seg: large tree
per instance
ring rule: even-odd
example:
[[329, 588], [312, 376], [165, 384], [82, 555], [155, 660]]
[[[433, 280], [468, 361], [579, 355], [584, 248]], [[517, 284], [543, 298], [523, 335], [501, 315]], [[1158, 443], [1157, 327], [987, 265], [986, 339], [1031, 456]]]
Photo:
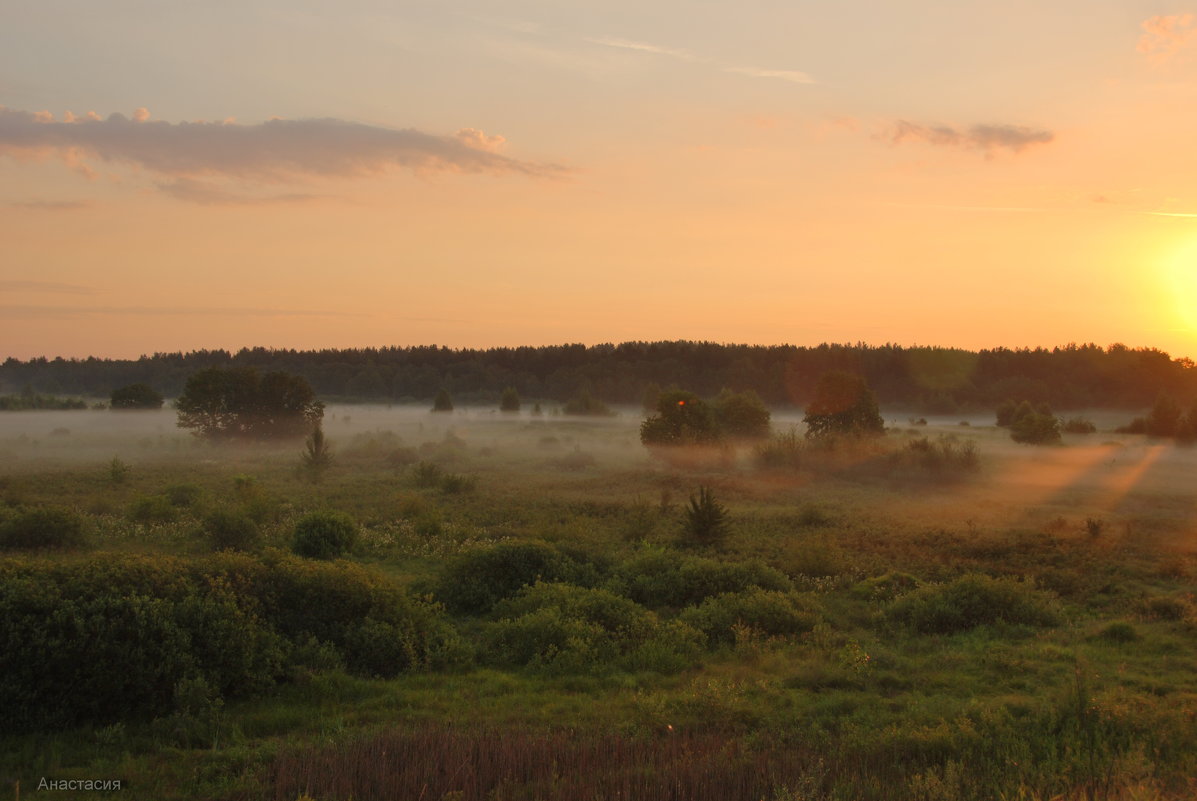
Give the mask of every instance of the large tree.
[[813, 439], [836, 435], [862, 436], [879, 434], [884, 431], [884, 422], [880, 414], [876, 397], [862, 376], [840, 371], [831, 371], [822, 375], [817, 382], [812, 400], [805, 409], [804, 423], [808, 426], [806, 436]]
[[160, 409], [164, 402], [163, 396], [147, 384], [137, 383], [118, 388], [112, 391], [110, 405], [112, 409]]
[[255, 368], [227, 368], [211, 367], [197, 372], [188, 378], [184, 392], [176, 402], [179, 427], [192, 429], [196, 435], [211, 438], [271, 438], [307, 435], [323, 417], [323, 403], [316, 399], [314, 391], [304, 378], [283, 372], [271, 372], [261, 376]]

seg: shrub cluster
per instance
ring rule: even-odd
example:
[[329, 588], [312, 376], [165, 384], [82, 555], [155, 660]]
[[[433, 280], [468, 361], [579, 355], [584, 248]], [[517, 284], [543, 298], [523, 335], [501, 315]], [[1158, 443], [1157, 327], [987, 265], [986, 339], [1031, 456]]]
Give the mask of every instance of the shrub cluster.
[[351, 549], [357, 540], [358, 530], [356, 522], [345, 513], [332, 511], [317, 511], [306, 514], [296, 523], [292, 548], [296, 554], [313, 559], [332, 559], [342, 556]]
[[1011, 438], [1016, 442], [1030, 444], [1057, 444], [1061, 438], [1061, 424], [1059, 419], [1054, 416], [1050, 406], [1046, 403], [1041, 403], [1036, 406], [1025, 400], [1020, 403], [1008, 400], [1000, 405], [996, 412], [996, 424], [1000, 427], [1008, 427], [1011, 431]]
[[978, 626], [1001, 623], [1040, 626], [1054, 626], [1060, 621], [1055, 604], [1050, 596], [1018, 580], [1007, 578], [995, 578], [980, 574], [967, 574], [947, 584], [925, 586], [902, 595], [887, 609], [890, 619], [909, 626], [918, 632], [948, 634], [969, 630]]
[[68, 510], [56, 508], [38, 508], [20, 512], [0, 524], [0, 549], [70, 548], [82, 545], [85, 538], [83, 519], [77, 514]]
[[483, 614], [489, 612], [497, 603], [538, 582], [566, 582], [591, 587], [599, 581], [599, 575], [595, 566], [573, 558], [550, 546], [538, 543], [506, 543], [488, 548], [476, 550], [459, 555], [444, 567], [434, 586], [434, 596], [455, 614]]
[[700, 638], [697, 631], [678, 623], [663, 624], [656, 615], [630, 600], [603, 589], [584, 588], [569, 584], [541, 582], [525, 588], [513, 597], [499, 603], [494, 610], [496, 621], [488, 625], [485, 635], [487, 657], [497, 664], [527, 667], [553, 673], [601, 672], [615, 665], [671, 673], [686, 666], [698, 655]]
[[678, 619], [703, 632], [711, 645], [730, 644], [736, 640], [736, 628], [743, 627], [766, 636], [791, 636], [808, 632], [818, 623], [819, 617], [816, 604], [808, 598], [796, 593], [754, 588], [740, 592], [726, 593], [710, 598], [698, 605], [684, 610]]
[[666, 550], [649, 550], [617, 566], [608, 587], [651, 609], [677, 609], [696, 604], [718, 595], [745, 591], [753, 588], [776, 591], [792, 590], [792, 583], [783, 573], [758, 562], [732, 562], [677, 554]]
[[379, 576], [349, 565], [300, 561], [279, 555], [265, 562], [242, 555], [226, 554], [190, 561], [158, 556], [153, 558], [107, 555], [102, 559], [62, 560], [9, 560], [0, 567], [0, 702], [12, 731], [46, 730], [86, 722], [103, 723], [138, 715], [162, 715], [171, 710], [177, 685], [185, 679], [200, 679], [221, 696], [236, 697], [263, 692], [285, 676], [289, 653], [299, 644], [310, 651], [313, 645], [335, 653], [350, 669], [361, 674], [386, 676], [452, 661], [460, 654], [460, 642], [438, 608], [409, 596]]

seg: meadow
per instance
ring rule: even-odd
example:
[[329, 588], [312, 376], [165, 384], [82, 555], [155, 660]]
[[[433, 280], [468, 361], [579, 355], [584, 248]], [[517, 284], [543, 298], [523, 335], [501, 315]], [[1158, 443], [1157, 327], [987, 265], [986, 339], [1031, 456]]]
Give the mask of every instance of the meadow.
[[[25, 411], [0, 415], [0, 604], [5, 649], [0, 649], [0, 787], [17, 797], [69, 797], [37, 786], [41, 780], [120, 780], [119, 798], [311, 801], [609, 799], [949, 801], [1083, 799], [1154, 801], [1197, 797], [1197, 528], [1194, 448], [1114, 431], [1130, 414], [1093, 411], [1096, 434], [1066, 434], [1060, 447], [1019, 446], [987, 415], [919, 418], [890, 413], [880, 440], [812, 447], [801, 438], [800, 411], [774, 410], [772, 444], [745, 444], [688, 455], [650, 453], [639, 441], [640, 409], [622, 407], [614, 417], [567, 417], [546, 405], [543, 417], [478, 408], [431, 414], [426, 406], [329, 406], [323, 422], [334, 460], [317, 482], [300, 468], [301, 444], [208, 444], [175, 427], [175, 412]], [[351, 527], [344, 552], [322, 560], [292, 552], [309, 520]], [[727, 510], [719, 537], [698, 537], [686, 512], [702, 487]], [[32, 547], [19, 541], [49, 508], [72, 534], [59, 548]]]

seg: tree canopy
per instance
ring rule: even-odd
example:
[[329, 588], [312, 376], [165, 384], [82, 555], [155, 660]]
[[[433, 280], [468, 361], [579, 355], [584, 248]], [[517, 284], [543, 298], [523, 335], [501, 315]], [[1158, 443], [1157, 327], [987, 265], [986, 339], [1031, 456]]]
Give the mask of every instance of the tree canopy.
[[836, 435], [858, 436], [879, 434], [884, 431], [884, 422], [880, 414], [876, 397], [862, 376], [840, 371], [829, 371], [820, 377], [815, 387], [813, 399], [805, 409], [804, 423], [807, 427], [807, 437], [812, 439]]
[[160, 409], [164, 402], [164, 396], [145, 383], [136, 383], [115, 389], [111, 394], [110, 403], [111, 409]]
[[192, 429], [199, 436], [213, 439], [230, 438], [272, 438], [307, 435], [323, 417], [324, 406], [305, 379], [283, 372], [269, 372], [261, 376], [255, 368], [225, 368], [213, 367], [198, 371], [188, 379], [183, 393], [176, 402], [179, 427]]

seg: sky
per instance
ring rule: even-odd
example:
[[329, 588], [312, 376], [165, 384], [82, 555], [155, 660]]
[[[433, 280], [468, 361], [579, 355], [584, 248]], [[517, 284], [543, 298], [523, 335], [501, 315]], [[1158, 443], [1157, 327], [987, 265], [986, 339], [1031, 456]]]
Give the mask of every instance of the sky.
[[660, 0], [457, 2], [262, 0], [0, 0], [0, 357], [133, 357], [154, 352], [250, 346], [310, 348], [433, 344], [478, 347], [682, 339], [761, 344], [843, 342], [983, 348], [1122, 343], [1197, 358], [1197, 1], [891, 2]]

